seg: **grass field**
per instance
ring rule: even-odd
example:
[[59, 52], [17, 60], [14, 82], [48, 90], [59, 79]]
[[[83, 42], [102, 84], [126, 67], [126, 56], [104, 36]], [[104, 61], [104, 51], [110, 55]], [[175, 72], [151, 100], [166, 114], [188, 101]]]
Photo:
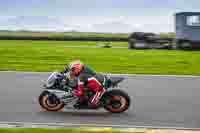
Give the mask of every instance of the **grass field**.
[[[118, 131], [113, 131], [110, 129], [102, 130], [102, 129], [98, 131], [94, 131], [90, 130], [92, 131], [85, 130], [81, 130], [77, 128], [78, 129], [52, 129], [36, 128], [23, 128], [21, 129], [17, 128], [13, 128], [11, 129], [0, 129], [0, 132], [3, 133], [121, 133]], [[127, 133], [125, 132], [120, 132], [123, 133]], [[139, 132], [142, 133], [146, 133], [144, 132]], [[137, 131], [133, 132], [133, 133], [137, 133], [135, 132]]]
[[48, 46], [52, 46], [50, 45], [55, 46], [97, 46], [98, 44], [102, 44], [111, 43], [112, 46], [123, 46], [128, 47], [128, 43], [126, 42], [110, 42], [94, 41], [38, 41], [22, 40], [0, 40], [0, 44], [1, 46], [3, 45], [16, 46], [14, 45], [24, 46], [22, 45], [26, 46], [35, 45], [39, 46], [37, 45], [46, 46], [44, 45]]
[[[72, 42], [62, 42], [36, 41], [0, 41], [0, 70], [6, 70], [29, 71], [47, 71], [62, 70], [65, 65], [71, 61], [75, 59], [79, 59], [93, 68], [98, 72], [121, 73], [144, 74], [159, 74], [196, 75], [200, 75], [200, 52], [196, 51], [180, 51], [170, 50], [172, 51], [164, 50], [139, 50], [117, 49], [110, 49], [100, 48], [96, 49], [92, 48], [66, 48], [65, 45], [72, 45]], [[83, 45], [89, 42], [78, 42]]]

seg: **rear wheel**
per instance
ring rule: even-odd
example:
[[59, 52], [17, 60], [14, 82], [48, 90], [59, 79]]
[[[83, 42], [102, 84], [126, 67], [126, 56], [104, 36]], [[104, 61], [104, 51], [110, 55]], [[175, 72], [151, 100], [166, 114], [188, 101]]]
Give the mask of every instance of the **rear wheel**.
[[105, 98], [106, 102], [105, 106], [103, 107], [108, 111], [114, 113], [120, 113], [125, 111], [129, 108], [130, 104], [130, 98], [127, 93], [124, 92], [120, 90], [113, 90], [109, 92], [108, 93]]
[[53, 95], [46, 91], [45, 91], [41, 93], [39, 97], [39, 103], [42, 108], [48, 111], [59, 111], [64, 108], [64, 103], [60, 102], [55, 95]]

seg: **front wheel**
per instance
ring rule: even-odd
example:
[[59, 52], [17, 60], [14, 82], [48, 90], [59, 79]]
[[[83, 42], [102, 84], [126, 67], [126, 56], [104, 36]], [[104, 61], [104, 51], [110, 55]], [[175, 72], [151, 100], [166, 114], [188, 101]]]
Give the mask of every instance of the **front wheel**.
[[59, 99], [56, 99], [58, 98], [47, 91], [45, 91], [41, 93], [38, 100], [39, 100], [39, 103], [42, 108], [48, 111], [59, 111], [63, 109], [64, 107], [64, 103], [60, 102]]
[[106, 110], [112, 113], [121, 113], [125, 111], [129, 108], [130, 104], [131, 101], [129, 96], [128, 95], [128, 94], [123, 91], [119, 90], [113, 90], [107, 93], [105, 98], [104, 100], [106, 101], [104, 107]]

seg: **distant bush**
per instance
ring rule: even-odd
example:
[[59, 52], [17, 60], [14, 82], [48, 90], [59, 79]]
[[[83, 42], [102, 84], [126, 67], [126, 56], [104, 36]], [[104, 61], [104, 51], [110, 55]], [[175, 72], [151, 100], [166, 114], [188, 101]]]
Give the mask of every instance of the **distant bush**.
[[172, 32], [168, 33], [161, 33], [159, 34], [161, 38], [175, 38], [176, 36], [176, 34]]
[[107, 34], [101, 33], [88, 33], [70, 32], [57, 33], [45, 32], [10, 32], [6, 31], [8, 32], [0, 32], [0, 40], [47, 40], [64, 41], [128, 41], [128, 34], [111, 34], [105, 33]]
[[138, 32], [134, 32], [130, 34], [119, 34], [105, 33], [101, 33], [83, 32], [64, 32], [60, 33], [52, 32], [39, 32], [21, 31], [0, 31], [0, 40], [46, 40], [65, 41], [114, 41], [127, 42], [132, 38], [139, 40], [149, 40], [156, 39], [153, 37], [158, 36], [155, 38], [175, 38], [175, 33], [161, 33], [157, 35], [153, 33]]

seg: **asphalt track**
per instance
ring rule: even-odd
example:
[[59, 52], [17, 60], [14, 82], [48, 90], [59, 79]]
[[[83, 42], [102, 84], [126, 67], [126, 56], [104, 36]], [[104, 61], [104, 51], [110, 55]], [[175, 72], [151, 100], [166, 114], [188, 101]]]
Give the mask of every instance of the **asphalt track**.
[[22, 122], [45, 123], [62, 123], [79, 125], [80, 124], [114, 125], [129, 126], [150, 126], [157, 127], [200, 128], [200, 77], [182, 77], [160, 76], [132, 76], [124, 75], [127, 79], [119, 86], [127, 92], [128, 92], [132, 99], [132, 103], [130, 108], [127, 112], [120, 114], [112, 114], [103, 110], [95, 111], [90, 111], [86, 110], [82, 111], [66, 110], [63, 112], [42, 112], [37, 101], [38, 96], [42, 90], [41, 87], [43, 83], [46, 79], [49, 73], [30, 73], [8, 72], [0, 72], [0, 122]]

